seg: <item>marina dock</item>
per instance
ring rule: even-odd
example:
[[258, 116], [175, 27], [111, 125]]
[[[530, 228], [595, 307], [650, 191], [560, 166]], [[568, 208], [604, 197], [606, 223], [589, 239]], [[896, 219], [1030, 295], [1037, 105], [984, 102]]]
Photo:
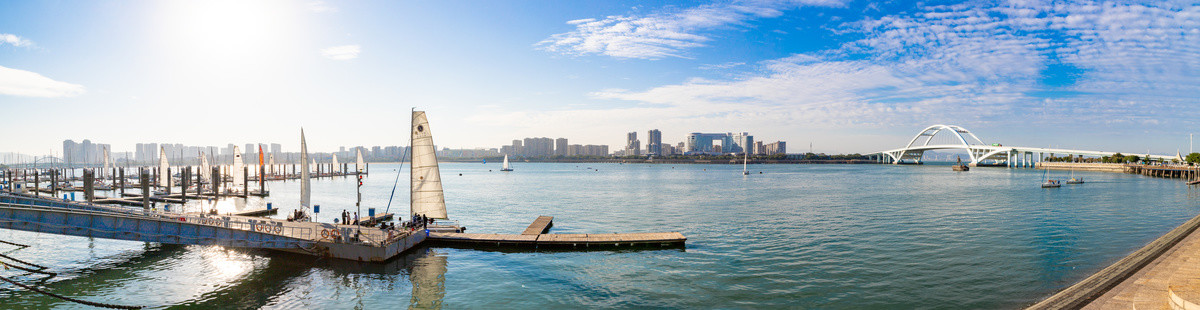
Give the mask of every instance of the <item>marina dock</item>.
[[521, 234], [494, 234], [472, 233], [430, 232], [427, 239], [433, 242], [453, 245], [530, 247], [537, 248], [550, 247], [591, 248], [650, 246], [677, 246], [685, 243], [687, 238], [678, 232], [654, 233], [621, 233], [599, 234], [551, 234], [547, 233], [552, 225], [552, 216], [540, 216]]
[[546, 234], [552, 226], [553, 217], [549, 216], [539, 216], [521, 235], [531, 235]]

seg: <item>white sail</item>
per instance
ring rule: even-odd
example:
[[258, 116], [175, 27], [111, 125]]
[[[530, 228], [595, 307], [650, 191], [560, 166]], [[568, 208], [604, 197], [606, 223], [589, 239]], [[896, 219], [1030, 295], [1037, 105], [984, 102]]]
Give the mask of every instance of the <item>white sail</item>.
[[201, 178], [203, 182], [212, 183], [211, 176], [211, 168], [207, 157], [202, 150], [199, 154], [201, 164], [200, 165], [200, 172]]
[[310, 206], [311, 190], [310, 188], [308, 156], [303, 129], [301, 131], [301, 156], [300, 160], [301, 164], [301, 173], [300, 180], [301, 192], [300, 203], [302, 210], [306, 209]]
[[243, 155], [238, 147], [234, 145], [233, 149], [234, 157], [233, 164], [231, 172], [233, 176], [233, 186], [235, 190], [243, 188], [246, 182], [246, 177], [244, 169], [244, 162], [242, 158]]
[[424, 111], [412, 111], [411, 144], [412, 159], [410, 171], [410, 190], [411, 194], [410, 209], [411, 215], [420, 214], [432, 219], [448, 219], [447, 215], [444, 197], [432, 134]]
[[747, 173], [748, 173], [747, 167], [748, 159], [748, 152], [746, 152], [744, 156], [744, 161], [743, 170], [744, 174]]
[[357, 153], [356, 158], [356, 171], [359, 173], [363, 173], [365, 170], [365, 164], [362, 153], [362, 149], [360, 148], [356, 148]]
[[502, 168], [503, 170], [507, 170], [510, 169], [509, 166], [508, 154], [507, 156], [506, 154], [503, 160]]
[[331, 172], [334, 171], [338, 171], [340, 168], [340, 164], [338, 160], [337, 155], [333, 155], [332, 158], [332, 165]]
[[274, 155], [273, 153], [269, 155], [269, 159], [268, 164], [269, 172], [267, 173], [274, 174], [275, 174], [276, 164]]
[[159, 181], [159, 186], [166, 188], [170, 186], [171, 174], [170, 176], [168, 158], [164, 148], [160, 146]]
[[110, 176], [111, 170], [113, 166], [110, 155], [109, 149], [105, 147], [103, 154], [104, 166], [103, 170], [100, 175], [103, 177], [107, 177]]

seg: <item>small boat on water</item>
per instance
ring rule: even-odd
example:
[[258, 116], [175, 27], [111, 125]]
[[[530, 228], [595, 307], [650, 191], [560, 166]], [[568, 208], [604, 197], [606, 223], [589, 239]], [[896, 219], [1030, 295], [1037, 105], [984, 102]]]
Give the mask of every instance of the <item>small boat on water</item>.
[[508, 158], [508, 154], [507, 156], [506, 154], [503, 160], [502, 169], [501, 167], [500, 171], [510, 172], [514, 170], [510, 167], [510, 166]]
[[961, 157], [958, 157], [957, 162], [952, 168], [953, 171], [969, 171], [969, 167], [961, 162]]
[[748, 157], [748, 152], [745, 152], [744, 160], [743, 165], [743, 175], [749, 175], [749, 173], [747, 169]]
[[1043, 177], [1044, 181], [1041, 185], [1042, 188], [1056, 188], [1061, 187], [1061, 185], [1060, 181], [1056, 180], [1048, 179], [1047, 177], [1048, 169], [1044, 169], [1044, 173]]
[[1081, 177], [1076, 177], [1075, 178], [1073, 169], [1072, 168], [1070, 178], [1064, 183], [1069, 184], [1083, 184], [1084, 182], [1083, 178]]

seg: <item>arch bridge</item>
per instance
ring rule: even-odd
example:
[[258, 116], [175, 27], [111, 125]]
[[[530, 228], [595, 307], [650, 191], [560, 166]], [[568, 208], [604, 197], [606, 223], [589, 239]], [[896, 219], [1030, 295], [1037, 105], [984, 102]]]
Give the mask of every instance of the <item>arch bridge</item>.
[[[962, 150], [966, 151], [971, 166], [985, 165], [989, 166], [1032, 167], [1043, 158], [1047, 156], [1074, 156], [1078, 155], [1098, 157], [1111, 156], [1119, 152], [1064, 149], [1034, 147], [1006, 146], [997, 143], [989, 144], [984, 142], [969, 130], [960, 126], [939, 124], [927, 127], [911, 139], [905, 147], [867, 154], [880, 163], [905, 164], [921, 164], [924, 152], [932, 150]], [[1170, 161], [1178, 156], [1124, 153], [1159, 160]], [[935, 141], [934, 137], [941, 133], [948, 133], [950, 141]]]

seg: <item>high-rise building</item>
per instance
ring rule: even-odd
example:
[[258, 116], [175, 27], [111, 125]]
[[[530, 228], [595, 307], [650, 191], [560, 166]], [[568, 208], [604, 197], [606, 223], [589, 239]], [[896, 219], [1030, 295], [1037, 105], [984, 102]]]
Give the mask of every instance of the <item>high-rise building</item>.
[[751, 151], [752, 146], [754, 141], [753, 136], [746, 132], [741, 133], [732, 135], [732, 140], [734, 144], [726, 148], [726, 153], [741, 153]]
[[763, 146], [764, 150], [763, 155], [767, 155], [786, 154], [786, 143], [783, 141], [779, 141], [773, 143], [767, 144]]
[[282, 158], [278, 158], [281, 156], [282, 150], [281, 144], [276, 143], [272, 143], [271, 146], [271, 153], [279, 159], [281, 159]]
[[652, 130], [648, 131], [647, 142], [647, 153], [651, 155], [662, 155], [661, 131], [657, 129]]
[[752, 154], [758, 155], [759, 154], [764, 154], [764, 150], [762, 141], [755, 141], [755, 142]]
[[84, 139], [80, 145], [81, 149], [79, 159], [78, 157], [80, 163], [91, 164], [95, 162], [95, 150], [96, 146], [88, 139]]
[[524, 141], [522, 156], [533, 157], [554, 156], [554, 140], [546, 137], [540, 138], [525, 138]]
[[[739, 134], [727, 133], [691, 133], [687, 139], [687, 147], [683, 152], [686, 154], [715, 154], [738, 153], [743, 152], [753, 145], [754, 139], [749, 133], [743, 132]], [[719, 145], [713, 143], [719, 141]], [[716, 146], [721, 146], [721, 148], [716, 148]]]
[[640, 147], [641, 145], [640, 140], [637, 139], [637, 132], [629, 132], [627, 135], [627, 143], [624, 151], [624, 155], [640, 155]]
[[555, 141], [555, 146], [554, 155], [559, 156], [567, 156], [568, 146], [568, 140], [565, 138], [557, 138]]
[[75, 153], [78, 148], [78, 144], [72, 140], [68, 139], [63, 141], [63, 146], [62, 157], [65, 162], [70, 163], [74, 163], [78, 161], [75, 158]]

